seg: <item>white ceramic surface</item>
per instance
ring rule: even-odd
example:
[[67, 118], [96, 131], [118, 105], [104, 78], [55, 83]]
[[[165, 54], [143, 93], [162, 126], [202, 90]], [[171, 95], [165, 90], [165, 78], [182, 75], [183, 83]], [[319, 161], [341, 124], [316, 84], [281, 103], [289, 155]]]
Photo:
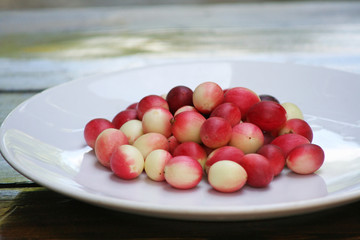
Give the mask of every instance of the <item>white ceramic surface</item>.
[[[6, 160], [21, 173], [41, 185], [58, 192], [95, 205], [121, 211], [159, 217], [193, 220], [237, 220], [271, 218], [312, 212], [356, 201], [360, 198], [360, 112], [357, 108], [360, 79], [358, 75], [328, 69], [288, 64], [233, 61], [204, 61], [154, 66], [74, 81], [46, 90], [21, 104], [7, 117], [1, 127], [1, 151]], [[127, 106], [148, 94], [163, 94], [176, 85], [186, 85], [194, 89], [200, 82], [213, 81], [219, 83], [223, 88], [242, 86], [250, 88], [259, 94], [272, 94], [282, 102], [289, 101], [297, 104], [304, 112], [307, 120], [314, 129], [314, 143], [321, 145], [325, 149], [326, 159], [324, 165], [316, 174], [301, 176], [285, 171], [266, 188], [260, 189], [245, 187], [239, 192], [228, 194], [215, 192], [204, 179], [197, 188], [189, 190], [175, 190], [165, 183], [152, 182], [143, 174], [138, 179], [129, 181], [120, 180], [96, 161], [93, 151], [87, 147], [83, 138], [83, 128], [90, 119], [97, 117], [104, 117], [110, 119]]]

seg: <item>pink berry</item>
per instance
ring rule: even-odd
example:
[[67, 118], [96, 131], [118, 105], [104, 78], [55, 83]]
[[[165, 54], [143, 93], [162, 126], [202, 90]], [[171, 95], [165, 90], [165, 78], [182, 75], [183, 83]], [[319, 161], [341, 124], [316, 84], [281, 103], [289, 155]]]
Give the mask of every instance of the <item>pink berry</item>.
[[240, 163], [240, 160], [244, 155], [243, 151], [235, 147], [231, 146], [224, 146], [213, 150], [208, 156], [205, 165], [205, 171], [208, 173], [209, 168], [216, 162], [223, 160], [228, 160], [233, 161], [237, 163]]
[[222, 88], [216, 83], [214, 82], [206, 82], [199, 84], [195, 89], [193, 93], [193, 104], [198, 111], [204, 114], [208, 114], [219, 105], [223, 102], [224, 96]]
[[115, 175], [121, 178], [126, 180], [133, 179], [139, 176], [143, 172], [144, 166], [144, 159], [142, 155], [138, 149], [131, 145], [125, 145], [117, 146], [114, 150], [111, 157], [110, 162], [110, 166]]
[[203, 147], [199, 144], [194, 142], [185, 142], [180, 144], [174, 149], [173, 154], [174, 157], [183, 155], [192, 157], [193, 158], [198, 161], [201, 165], [203, 168], [207, 158], [207, 154]]
[[187, 156], [177, 156], [170, 159], [167, 163], [164, 170], [164, 174], [166, 182], [170, 184], [173, 187], [179, 189], [189, 189], [193, 188], [199, 184], [202, 178], [203, 174], [203, 169], [198, 161], [197, 161], [191, 157]]
[[282, 171], [284, 169], [285, 163], [285, 158], [283, 153], [280, 147], [277, 146], [272, 144], [265, 144], [267, 145], [263, 145], [257, 152], [258, 154], [262, 155], [268, 159], [273, 169], [274, 175], [274, 176], [278, 176]]
[[259, 154], [255, 153], [251, 153], [244, 156], [241, 160], [240, 165], [244, 168], [247, 173], [248, 178], [247, 180], [247, 184], [252, 187], [265, 187], [269, 185], [272, 180], [274, 176], [272, 166], [271, 166], [269, 161], [263, 156]]
[[209, 117], [202, 125], [200, 131], [200, 137], [204, 145], [210, 148], [218, 148], [227, 145], [231, 138], [232, 134], [232, 128], [230, 124], [226, 119], [219, 117]]
[[95, 118], [97, 119], [93, 119], [87, 123], [84, 129], [84, 138], [88, 146], [89, 146], [92, 148], [94, 148], [96, 139], [101, 132], [106, 129], [111, 128], [115, 128], [114, 126], [109, 120], [101, 118]]
[[176, 86], [169, 91], [166, 97], [166, 101], [168, 102], [170, 111], [173, 115], [180, 107], [182, 107], [186, 105], [193, 105], [193, 101], [192, 100], [193, 96], [193, 92], [189, 87], [183, 86]]
[[211, 186], [216, 190], [220, 192], [231, 193], [240, 190], [245, 184], [247, 180], [247, 174], [245, 170], [242, 166], [235, 162], [228, 160], [222, 160], [215, 163], [210, 167], [208, 175], [208, 181]]
[[125, 123], [120, 127], [120, 131], [121, 131], [127, 136], [129, 144], [133, 144], [135, 140], [139, 137], [144, 134], [143, 130], [142, 123], [141, 121], [137, 119], [132, 119], [134, 120], [130, 120]]
[[142, 120], [143, 116], [147, 110], [148, 111], [150, 108], [157, 107], [161, 107], [169, 110], [169, 106], [166, 100], [160, 96], [156, 95], [148, 95], [141, 99], [137, 105], [137, 115], [140, 120]]
[[121, 126], [126, 122], [130, 120], [137, 119], [137, 114], [136, 110], [132, 109], [126, 109], [128, 110], [124, 110], [115, 115], [115, 116], [112, 121], [112, 122], [115, 127], [115, 128], [120, 129]]
[[95, 148], [95, 153], [98, 160], [102, 165], [106, 167], [110, 167], [110, 159], [113, 152], [115, 148], [121, 145], [128, 144], [128, 140], [125, 134], [119, 130], [114, 128], [108, 128], [101, 132], [96, 140], [94, 150]]
[[175, 137], [176, 136], [171, 135], [168, 139], [169, 147], [169, 151], [172, 155], [173, 153], [173, 152], [180, 143]]
[[323, 163], [325, 158], [325, 154], [323, 150], [320, 146], [313, 144], [304, 144], [298, 146], [291, 150], [286, 159], [286, 163], [288, 168], [294, 172], [300, 174], [310, 174], [315, 172], [321, 167]]
[[163, 135], [159, 133], [147, 133], [137, 138], [133, 144], [143, 155], [144, 159], [146, 158], [148, 154], [154, 150], [159, 149], [169, 150], [169, 143], [167, 138]]
[[165, 180], [164, 173], [164, 169], [166, 164], [172, 157], [172, 156], [168, 151], [161, 149], [156, 149], [148, 154], [145, 160], [145, 164], [144, 168], [147, 175], [151, 180], [156, 181], [163, 181]]
[[299, 119], [293, 118], [295, 119], [290, 119], [286, 121], [285, 125], [279, 130], [278, 134], [281, 135], [289, 133], [295, 133], [306, 137], [311, 143], [313, 139], [313, 133], [312, 129], [308, 123], [304, 120], [303, 119]]
[[200, 129], [203, 123], [206, 120], [204, 116], [197, 112], [190, 111], [186, 111], [179, 114], [174, 117], [172, 121], [172, 133], [176, 138], [179, 142], [185, 142], [192, 141], [197, 143], [201, 143], [200, 133]]
[[241, 122], [241, 113], [239, 108], [236, 104], [228, 102], [229, 103], [223, 103], [219, 105], [211, 112], [210, 117], [221, 117], [229, 121], [229, 123], [233, 126]]
[[275, 138], [271, 143], [272, 144], [279, 146], [282, 150], [284, 154], [285, 158], [286, 158], [288, 154], [291, 150], [297, 146], [308, 143], [310, 143], [310, 141], [305, 137], [295, 133], [291, 134], [287, 134], [281, 135]]
[[250, 153], [254, 153], [263, 145], [264, 141], [264, 137], [263, 133], [259, 127], [254, 124], [250, 123], [243, 122], [234, 126], [232, 130], [232, 136], [229, 145], [232, 146], [236, 147], [243, 151], [245, 154]]
[[271, 101], [262, 101], [257, 103], [250, 107], [247, 113], [246, 117], [247, 121], [255, 124], [260, 127], [264, 131], [271, 131], [279, 129], [284, 125], [287, 119], [285, 109], [279, 104], [275, 102]]
[[243, 120], [247, 119], [246, 118], [247, 112], [249, 108], [253, 105], [258, 102], [260, 102], [260, 98], [259, 97], [256, 93], [249, 89], [244, 87], [235, 87], [227, 90], [224, 96], [224, 102], [231, 102], [235, 104], [239, 107], [242, 117]]
[[143, 132], [145, 133], [154, 132], [162, 134], [166, 137], [170, 137], [171, 135], [171, 123], [170, 121], [173, 117], [169, 110], [161, 107], [153, 107], [144, 113], [142, 120], [142, 124]]
[[194, 106], [186, 105], [184, 106], [183, 106], [178, 109], [177, 110], [174, 114], [174, 116], [175, 116], [182, 112], [187, 111], [193, 111], [198, 112]]

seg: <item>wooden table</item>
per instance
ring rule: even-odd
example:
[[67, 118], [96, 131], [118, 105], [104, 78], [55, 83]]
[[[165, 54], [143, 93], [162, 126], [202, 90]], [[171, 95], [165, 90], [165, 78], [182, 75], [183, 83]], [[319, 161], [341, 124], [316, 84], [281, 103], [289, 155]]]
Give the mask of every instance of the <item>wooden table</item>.
[[[226, 59], [257, 60], [275, 62], [290, 62], [327, 67], [360, 74], [360, 1], [346, 1], [314, 2], [310, 1], [250, 2], [241, 3], [214, 1], [152, 1], [152, 5], [144, 1], [118, 3], [114, 1], [99, 2], [91, 1], [92, 5], [88, 5], [83, 1], [78, 1], [69, 6], [58, 3], [38, 0], [33, 5], [23, 6], [17, 1], [0, 4], [0, 81], [0, 124], [8, 113], [20, 103], [46, 88], [81, 77], [144, 66], [149, 64], [175, 61], [207, 59], [211, 58]], [[12, 169], [2, 157], [0, 163], [0, 239], [113, 239], [212, 239], [236, 237], [259, 239], [360, 239], [360, 202], [310, 214], [283, 218], [252, 221], [222, 222], [201, 222], [170, 220], [146, 217], [112, 211], [86, 204], [46, 189], [27, 179]]]

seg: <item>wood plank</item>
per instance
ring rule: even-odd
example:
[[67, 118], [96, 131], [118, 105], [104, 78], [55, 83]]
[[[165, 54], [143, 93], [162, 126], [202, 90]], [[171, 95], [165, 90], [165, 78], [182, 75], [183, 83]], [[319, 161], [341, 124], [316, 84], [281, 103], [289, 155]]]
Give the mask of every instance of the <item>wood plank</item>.
[[[135, 215], [108, 210], [86, 204], [66, 197], [56, 193], [41, 188], [30, 191], [20, 191], [13, 188], [14, 194], [8, 193], [9, 197], [4, 200], [0, 201], [0, 211], [2, 211], [0, 226], [0, 235], [5, 239], [11, 239], [21, 237], [27, 239], [76, 239], [80, 238], [93, 239], [112, 239], [116, 238], [137, 239], [143, 239], [147, 238], [154, 239], [181, 239], [185, 238], [208, 239], [214, 239], [234, 237], [242, 237], [246, 239], [281, 239], [357, 239], [360, 235], [359, 220], [360, 202], [316, 213], [293, 217], [255, 221], [217, 222], [202, 222], [170, 220]], [[8, 199], [14, 199], [10, 204]]]

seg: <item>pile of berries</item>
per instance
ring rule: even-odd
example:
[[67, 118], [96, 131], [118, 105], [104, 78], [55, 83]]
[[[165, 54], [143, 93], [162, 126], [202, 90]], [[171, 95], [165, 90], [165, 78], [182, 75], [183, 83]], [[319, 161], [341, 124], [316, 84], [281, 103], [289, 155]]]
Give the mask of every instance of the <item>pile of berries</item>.
[[175, 188], [180, 189], [188, 189], [197, 186], [205, 174], [210, 185], [219, 192], [233, 192], [239, 190], [246, 184], [252, 187], [265, 187], [286, 167], [298, 174], [312, 174], [322, 166], [325, 157], [323, 149], [319, 146], [312, 143], [313, 131], [303, 117], [302, 111], [293, 103], [280, 103], [275, 97], [268, 95], [258, 95], [253, 91], [244, 87], [237, 87], [222, 89], [216, 82], [203, 82], [193, 90], [185, 86], [177, 86], [171, 89], [165, 96], [149, 95], [142, 98], [139, 102], [132, 104], [118, 113], [111, 121], [103, 118], [93, 119], [86, 124], [84, 131], [84, 137], [88, 145], [94, 149], [98, 161], [104, 166], [110, 169], [117, 176], [123, 179], [133, 179], [145, 172], [149, 178], [155, 181], [165, 181]]

